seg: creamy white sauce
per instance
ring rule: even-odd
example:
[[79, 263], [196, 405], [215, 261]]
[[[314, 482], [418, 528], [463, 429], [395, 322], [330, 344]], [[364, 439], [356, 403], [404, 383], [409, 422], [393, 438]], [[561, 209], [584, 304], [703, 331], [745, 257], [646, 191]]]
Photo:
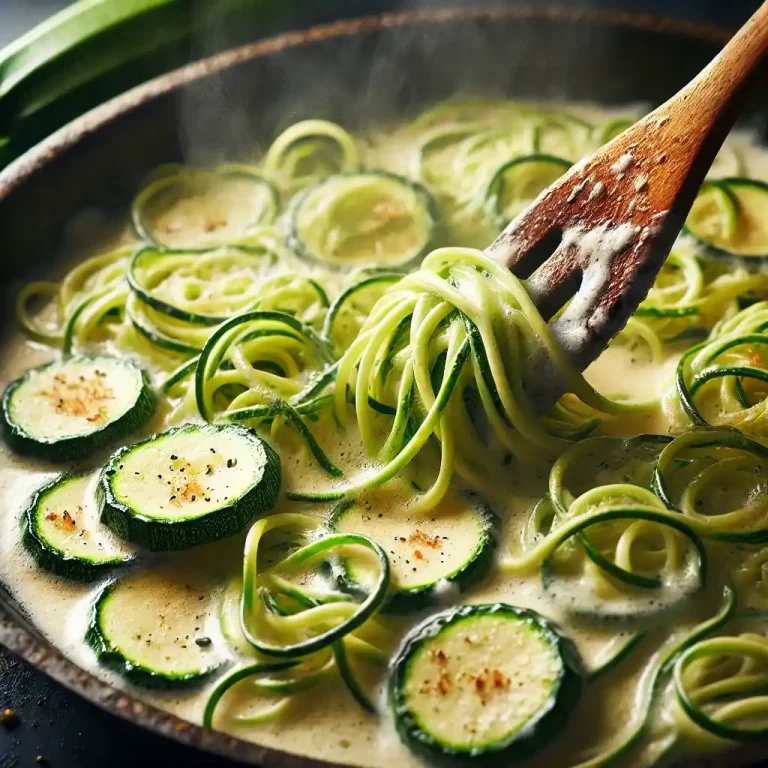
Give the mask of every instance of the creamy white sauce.
[[[18, 519], [30, 495], [56, 474], [52, 467], [13, 456], [3, 445], [0, 450], [0, 578], [39, 630], [72, 660], [118, 688], [198, 724], [213, 681], [194, 691], [158, 693], [135, 688], [97, 664], [93, 652], [82, 642], [90, 607], [99, 584], [82, 585], [60, 580], [40, 570], [21, 547]], [[272, 723], [236, 729], [235, 734], [263, 745], [321, 759], [364, 766], [418, 766], [422, 762], [400, 743], [387, 710], [383, 679], [378, 682], [379, 719], [364, 714], [335, 677], [323, 689], [320, 697], [315, 690], [295, 697], [287, 714]], [[544, 767], [569, 764], [580, 751], [606, 740], [637, 715], [636, 685], [649, 658], [648, 652], [640, 651], [615, 674], [597, 684], [564, 733], [530, 763]], [[637, 399], [652, 399], [668, 388], [677, 358], [674, 352], [660, 365], [645, 361], [623, 346], [614, 346], [587, 370], [588, 381], [608, 395], [625, 394]], [[237, 661], [237, 654], [224, 642], [216, 616], [221, 590], [240, 571], [243, 536], [228, 541], [160, 557], [161, 562], [196, 567], [207, 574], [212, 587], [204, 631], [222, 653]], [[544, 597], [539, 577], [508, 576], [497, 572], [467, 595], [459, 595], [454, 585], [442, 581], [437, 587], [438, 600], [427, 614], [454, 603], [502, 601], [534, 609], [555, 620], [566, 620], [560, 608]], [[505, 520], [500, 557], [518, 545], [521, 524], [532, 504], [545, 490], [549, 464], [510, 466], [490, 503]], [[632, 243], [639, 233], [627, 223], [597, 232], [574, 232], [571, 236], [589, 256], [578, 301], [589, 307], [599, 283], [607, 277], [614, 256]], [[284, 487], [328, 485], [301, 441], [287, 429], [278, 434], [277, 444], [283, 458]], [[51, 350], [16, 336], [3, 346], [2, 387], [31, 367], [54, 358]], [[668, 424], [660, 410], [630, 419], [607, 419], [602, 429], [608, 433], [667, 432]], [[573, 624], [568, 627], [585, 657], [594, 657], [617, 635], [613, 626], [602, 630]], [[675, 616], [678, 635], [715, 610], [719, 595], [708, 593]], [[746, 157], [751, 176], [768, 178], [768, 153], [756, 151], [748, 135], [735, 135], [731, 141]], [[376, 153], [394, 170], [404, 169], [407, 154], [397, 142], [382, 142]], [[93, 218], [72, 228], [73, 251], [83, 248], [83, 240], [93, 241]], [[326, 439], [325, 444], [333, 460], [354, 461], [354, 448]], [[579, 106], [571, 110], [597, 122], [611, 117], [610, 111]], [[381, 513], [399, 499], [396, 486], [387, 500], [387, 490], [377, 496]], [[306, 511], [314, 508], [282, 501], [276, 511]], [[623, 174], [633, 161], [629, 153], [618, 162], [614, 172]], [[373, 471], [358, 449], [357, 460], [362, 472]], [[399, 633], [423, 615], [397, 622]], [[145, 433], [163, 428], [161, 412]], [[590, 192], [590, 199], [605, 194], [596, 184]], [[647, 764], [651, 752], [640, 753], [638, 765]], [[155, 557], [144, 556], [142, 566], [151, 567]], [[103, 456], [87, 463], [97, 467]]]

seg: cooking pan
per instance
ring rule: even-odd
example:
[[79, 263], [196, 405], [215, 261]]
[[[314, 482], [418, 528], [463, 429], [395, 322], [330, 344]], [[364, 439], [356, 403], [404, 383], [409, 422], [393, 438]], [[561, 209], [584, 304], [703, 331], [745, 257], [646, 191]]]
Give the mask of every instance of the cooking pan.
[[[0, 281], [10, 292], [1, 306], [12, 307], [11, 294], [21, 281], [52, 270], [68, 223], [79, 212], [93, 209], [105, 214], [124, 210], [146, 172], [163, 162], [208, 163], [220, 158], [242, 159], [267, 142], [280, 128], [306, 116], [327, 117], [353, 127], [403, 118], [432, 102], [459, 93], [543, 99], [586, 100], [605, 104], [658, 103], [670, 96], [709, 61], [730, 35], [728, 30], [697, 23], [618, 12], [582, 12], [538, 4], [413, 11], [347, 21], [288, 34], [239, 48], [188, 66], [141, 86], [70, 124], [0, 174]], [[65, 658], [37, 632], [10, 594], [0, 584], [0, 643], [51, 677], [97, 705], [136, 724], [195, 747], [252, 764], [304, 768], [329, 764], [269, 749], [193, 725], [116, 690]], [[744, 119], [764, 138], [768, 137], [768, 77]], [[768, 755], [768, 745], [755, 745], [710, 762], [737, 766]]]

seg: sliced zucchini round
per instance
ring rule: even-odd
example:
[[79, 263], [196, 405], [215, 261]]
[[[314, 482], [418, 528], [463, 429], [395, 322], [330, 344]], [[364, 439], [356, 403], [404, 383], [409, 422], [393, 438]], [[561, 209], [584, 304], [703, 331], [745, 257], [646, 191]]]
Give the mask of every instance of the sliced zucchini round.
[[[386, 611], [399, 612], [419, 609], [434, 600], [442, 585], [452, 586], [461, 591], [468, 589], [487, 574], [492, 564], [497, 542], [498, 519], [491, 509], [483, 502], [458, 499], [452, 503], [446, 501], [428, 518], [410, 515], [396, 508], [380, 514], [361, 504], [340, 504], [332, 514], [330, 522], [333, 528], [342, 533], [361, 533], [379, 543], [386, 552], [390, 562], [390, 596]], [[340, 565], [342, 583], [361, 586], [368, 592], [373, 585], [375, 574], [364, 570], [364, 561], [357, 560], [341, 560]]]
[[280, 460], [274, 450], [251, 430], [236, 424], [209, 425], [188, 424], [116, 451], [102, 472], [102, 521], [124, 539], [143, 545], [154, 551], [181, 549], [210, 542], [239, 533], [259, 516], [269, 511], [277, 499], [281, 482]]
[[143, 687], [174, 687], [199, 682], [221, 665], [221, 659], [218, 649], [208, 634], [208, 624], [216, 620], [210, 597], [210, 584], [196, 572], [167, 567], [142, 571], [107, 585], [96, 598], [85, 640], [94, 650], [101, 663]]
[[413, 266], [429, 250], [438, 217], [436, 203], [423, 187], [391, 173], [378, 171], [333, 175], [308, 188], [296, 198], [287, 215], [289, 245], [302, 257], [336, 269], [347, 269], [371, 263], [390, 268]]
[[469, 759], [496, 764], [524, 759], [549, 743], [565, 725], [576, 704], [582, 688], [581, 663], [575, 646], [544, 618], [529, 610], [502, 604], [461, 606], [432, 617], [411, 632], [393, 663], [388, 686], [398, 734], [412, 748], [433, 757]]
[[134, 559], [133, 550], [99, 522], [99, 511], [94, 494], [97, 477], [92, 474], [62, 476], [36, 491], [22, 517], [24, 546], [40, 567], [65, 578], [87, 582], [99, 577], [108, 569], [125, 564]]
[[129, 361], [106, 356], [78, 356], [32, 369], [9, 385], [2, 399], [2, 422], [4, 439], [12, 449], [20, 453], [52, 461], [65, 461], [83, 458], [111, 443], [130, 434], [146, 424], [155, 411], [156, 398], [144, 372]]
[[724, 257], [736, 257], [744, 261], [764, 261], [768, 259], [768, 183], [746, 178], [729, 178], [704, 184], [686, 222], [686, 231], [706, 246], [713, 255]]
[[135, 199], [132, 211], [133, 225], [138, 235], [148, 244], [170, 248], [210, 248], [243, 240], [250, 236], [257, 226], [274, 223], [280, 206], [279, 195], [274, 186], [245, 165], [225, 165], [212, 172], [170, 166], [147, 184]]
[[535, 154], [518, 158], [503, 165], [495, 172], [486, 190], [486, 206], [490, 216], [494, 219], [498, 227], [502, 229], [536, 199], [538, 195], [562, 175], [571, 166], [570, 162], [550, 155]]

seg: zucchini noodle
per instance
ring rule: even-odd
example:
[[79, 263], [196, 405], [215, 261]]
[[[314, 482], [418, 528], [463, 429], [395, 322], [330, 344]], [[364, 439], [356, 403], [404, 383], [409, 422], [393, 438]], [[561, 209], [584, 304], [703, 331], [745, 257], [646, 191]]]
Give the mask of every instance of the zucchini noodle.
[[[368, 455], [381, 459], [383, 466], [357, 481], [326, 493], [298, 492], [296, 498], [335, 499], [383, 484], [407, 467], [434, 436], [440, 443], [439, 472], [430, 488], [414, 504], [425, 511], [434, 507], [444, 495], [455, 471], [475, 487], [482, 487], [488, 462], [479, 467], [474, 458], [489, 453], [467, 404], [473, 400], [488, 432], [494, 435], [501, 455], [523, 456], [552, 454], [572, 440], [585, 435], [598, 424], [593, 412], [628, 413], [639, 407], [613, 402], [598, 394], [564, 357], [519, 281], [481, 252], [470, 249], [439, 249], [425, 258], [420, 271], [408, 275], [392, 287], [374, 307], [356, 339], [339, 363], [334, 395], [336, 415], [343, 425], [347, 417], [347, 392], [353, 392], [358, 431]], [[578, 400], [564, 399], [545, 417], [537, 417], [523, 385], [523, 360], [539, 345], [543, 345]], [[388, 419], [388, 437], [379, 440], [381, 418]]]
[[409, 128], [417, 137], [412, 167], [417, 176], [436, 196], [447, 213], [450, 242], [454, 244], [485, 247], [499, 230], [496, 213], [487, 210], [485, 199], [486, 187], [499, 168], [509, 161], [522, 156], [539, 154], [552, 155], [573, 161], [594, 150], [598, 145], [591, 125], [576, 116], [526, 105], [507, 102], [477, 102], [467, 99], [441, 104], [421, 115]]
[[706, 538], [737, 542], [759, 543], [768, 540], [768, 501], [765, 490], [768, 479], [768, 448], [731, 429], [700, 429], [687, 432], [677, 438], [661, 451], [654, 470], [654, 490], [669, 509], [680, 512], [699, 533]]
[[[519, 597], [583, 640], [582, 662], [567, 665], [587, 692], [587, 718], [602, 692], [635, 685], [627, 724], [602, 740], [576, 734], [589, 751], [546, 753], [544, 763], [596, 768], [662, 761], [768, 737], [768, 538], [768, 272], [758, 265], [768, 262], [768, 184], [745, 176], [740, 150], [725, 146], [656, 282], [605, 358], [583, 375], [570, 364], [519, 279], [479, 250], [569, 167], [634, 122], [618, 113], [596, 125], [573, 112], [526, 103], [458, 99], [436, 105], [401, 127], [355, 134], [327, 120], [302, 120], [280, 133], [260, 158], [203, 169], [161, 165], [138, 188], [121, 246], [83, 260], [57, 281], [32, 281], [16, 295], [16, 320], [30, 338], [57, 349], [61, 360], [76, 354], [130, 357], [146, 372], [161, 400], [160, 429], [193, 421], [242, 424], [273, 443], [283, 459], [275, 510], [249, 524], [240, 574], [222, 569], [219, 624], [231, 665], [204, 694], [203, 726], [251, 735], [260, 727], [282, 728], [304, 700], [314, 705], [335, 685], [362, 716], [379, 715], [378, 686], [417, 611], [434, 603], [456, 604], [466, 588], [471, 604], [498, 601]], [[529, 364], [546, 355], [565, 394], [547, 413], [538, 413], [526, 385]], [[444, 691], [438, 668], [426, 694], [477, 696], [492, 715], [493, 696], [507, 696], [502, 670]], [[603, 396], [592, 384], [600, 375], [633, 393], [635, 375], [655, 399], [645, 402]], [[482, 496], [507, 513], [494, 522], [462, 515]], [[501, 525], [512, 543], [501, 560], [493, 555]], [[469, 581], [454, 580], [453, 564], [478, 569]], [[326, 516], [298, 512], [323, 502], [335, 502]], [[677, 364], [663, 397], [653, 387]], [[473, 758], [492, 755], [480, 741]], [[630, 372], [610, 367], [630, 358]]]
[[[281, 527], [302, 528], [317, 532], [321, 525], [315, 518], [293, 514], [279, 514], [253, 524], [246, 541], [244, 565], [241, 628], [247, 641], [261, 654], [274, 657], [293, 658], [305, 656], [328, 647], [358, 629], [383, 605], [389, 586], [389, 564], [386, 554], [376, 542], [359, 534], [329, 534], [308, 542], [266, 570], [260, 569], [258, 561], [259, 546], [264, 535]], [[296, 585], [287, 578], [325, 560], [330, 552], [343, 550], [346, 558], [356, 554], [360, 547], [372, 553], [378, 568], [378, 577], [367, 598], [359, 604], [344, 592], [313, 589]], [[286, 603], [291, 607], [281, 610], [281, 603]]]
[[717, 614], [700, 623], [681, 640], [674, 640], [666, 644], [654, 655], [639, 681], [633, 703], [633, 711], [637, 713], [627, 728], [620, 732], [612, 744], [596, 753], [585, 757], [573, 764], [571, 768], [607, 768], [611, 766], [625, 765], [628, 757], [650, 730], [653, 715], [676, 663], [684, 652], [725, 625], [733, 615], [736, 605], [736, 594], [730, 586], [725, 586], [723, 592], [723, 599], [721, 607]]
[[[705, 584], [707, 558], [704, 540], [758, 543], [766, 541], [768, 508], [763, 495], [768, 477], [768, 449], [733, 429], [709, 429], [692, 430], [674, 439], [659, 435], [642, 435], [626, 440], [607, 437], [594, 437], [575, 444], [555, 462], [550, 473], [548, 494], [534, 506], [522, 535], [523, 554], [501, 565], [507, 572], [524, 573], [541, 569], [545, 588], [562, 599], [566, 595], [573, 601], [574, 581], [591, 600], [576, 599], [571, 610], [586, 615], [633, 617], [644, 605], [637, 592], [645, 590], [654, 596], [645, 608], [659, 610], [688, 597]], [[666, 586], [670, 596], [666, 600], [659, 596]], [[668, 590], [673, 581], [677, 589]]]
[[[125, 247], [87, 259], [71, 270], [60, 284], [48, 282], [34, 282], [26, 285], [16, 297], [16, 316], [22, 328], [34, 339], [56, 345], [63, 343], [67, 326], [73, 324], [73, 315], [98, 298], [111, 294], [124, 295], [124, 280], [127, 261], [133, 249]], [[29, 314], [29, 303], [40, 298], [46, 300], [48, 312], [41, 318]], [[87, 330], [92, 331], [94, 325], [104, 318], [100, 314], [94, 323], [87, 323]], [[86, 333], [82, 338], [89, 338]]]
[[768, 399], [768, 363], [764, 363], [765, 347], [768, 342], [768, 302], [759, 302], [748, 307], [716, 327], [707, 341], [685, 352], [678, 363], [676, 378], [676, 397], [671, 398], [671, 408], [679, 404], [687, 421], [693, 426], [718, 425], [729, 425], [759, 436], [766, 435], [765, 416]]
[[733, 572], [731, 577], [734, 584], [748, 609], [768, 610], [768, 546], [748, 555]]
[[710, 632], [691, 643], [666, 668], [673, 673], [669, 693], [673, 698], [671, 711], [674, 734], [673, 748], [678, 751], [694, 749], [702, 753], [722, 751], [737, 743], [745, 743], [762, 739], [768, 734], [766, 686], [768, 682], [768, 639], [765, 632], [765, 612], [749, 610], [731, 612], [727, 622], [722, 622]]
[[196, 324], [213, 326], [225, 321], [228, 317], [254, 307], [259, 298], [259, 284], [264, 278], [264, 274], [277, 261], [274, 254], [253, 252], [248, 249], [231, 247], [202, 253], [196, 252], [172, 251], [149, 248], [140, 249], [132, 257], [127, 272], [129, 285], [140, 301], [168, 316]]
[[715, 262], [702, 260], [694, 248], [689, 246], [674, 251], [669, 255], [646, 299], [641, 304], [628, 325], [618, 338], [618, 343], [642, 342], [650, 348], [652, 360], [660, 361], [663, 357], [664, 343], [701, 339], [721, 320], [735, 315], [745, 302], [754, 302], [768, 293], [768, 275], [754, 272], [739, 266], [728, 269]]
[[[226, 637], [235, 642], [241, 653], [245, 640], [248, 656], [251, 648], [260, 659], [282, 657], [290, 660], [280, 663], [265, 661], [240, 667], [221, 680], [210, 695], [205, 709], [204, 724], [210, 728], [219, 702], [231, 688], [248, 679], [254, 693], [271, 697], [271, 702], [256, 715], [234, 716], [234, 724], [251, 724], [278, 717], [289, 704], [291, 695], [314, 687], [334, 674], [339, 674], [353, 697], [363, 709], [374, 713], [375, 707], [353, 670], [347, 653], [380, 664], [389, 657], [372, 642], [386, 630], [375, 626], [374, 614], [384, 604], [389, 586], [389, 563], [386, 555], [374, 541], [358, 534], [332, 534], [316, 518], [295, 514], [278, 514], [254, 524], [246, 540], [239, 632], [228, 626], [224, 631]], [[373, 555], [372, 565], [378, 573], [371, 591], [359, 604], [348, 594], [321, 586], [328, 578], [319, 570], [331, 552], [357, 558], [367, 553]], [[259, 566], [261, 551], [266, 547], [271, 552], [288, 552], [285, 556], [266, 569]], [[227, 608], [226, 599], [222, 618], [229, 623]], [[269, 548], [269, 539], [277, 536], [276, 547]], [[314, 572], [316, 578], [307, 581], [307, 571]], [[276, 672], [289, 674], [275, 679]]]
[[278, 182], [282, 189], [293, 193], [330, 175], [357, 169], [360, 164], [359, 152], [353, 137], [338, 125], [324, 120], [305, 120], [290, 126], [274, 141], [266, 155], [264, 162], [265, 171]]
[[[732, 637], [720, 637], [703, 640], [689, 648], [675, 663], [674, 682], [677, 700], [682, 710], [692, 723], [715, 737], [737, 741], [752, 741], [765, 738], [768, 733], [768, 697], [764, 693], [768, 684], [768, 638], [762, 633], [751, 632]], [[689, 739], [695, 739], [688, 724], [677, 719]]]
[[269, 420], [275, 429], [281, 418], [288, 418], [302, 435], [319, 464], [330, 474], [337, 476], [342, 473], [327, 457], [301, 418], [330, 404], [330, 398], [314, 394], [324, 386], [312, 377], [319, 364], [311, 365], [311, 361], [321, 361], [329, 353], [323, 342], [298, 320], [283, 312], [257, 310], [237, 316], [219, 326], [207, 341], [194, 366], [185, 366], [173, 376], [172, 386], [176, 386], [183, 377], [194, 375], [194, 386], [188, 388], [183, 401], [177, 408], [191, 410], [193, 404], [199, 416], [210, 422], [217, 418], [230, 422], [238, 421], [252, 426]]

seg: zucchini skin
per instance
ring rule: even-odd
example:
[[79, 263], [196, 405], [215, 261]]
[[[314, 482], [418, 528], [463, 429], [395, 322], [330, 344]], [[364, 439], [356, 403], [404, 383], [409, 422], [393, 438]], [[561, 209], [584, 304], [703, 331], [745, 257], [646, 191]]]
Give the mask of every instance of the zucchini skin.
[[60, 484], [71, 478], [71, 475], [61, 475], [35, 492], [21, 516], [22, 540], [23, 546], [40, 568], [61, 577], [71, 580], [85, 583], [93, 581], [103, 576], [106, 572], [132, 562], [135, 557], [117, 558], [99, 563], [95, 563], [85, 558], [69, 556], [52, 547], [37, 533], [36, 516], [37, 507], [44, 501], [46, 495]]
[[164, 335], [158, 331], [144, 325], [141, 319], [127, 309], [126, 313], [134, 330], [151, 343], [160, 348], [169, 350], [169, 351], [186, 355], [199, 355], [201, 349], [190, 344], [185, 343]]
[[145, 371], [141, 370], [142, 388], [133, 406], [119, 418], [91, 434], [68, 437], [60, 440], [41, 440], [30, 435], [22, 428], [13, 422], [10, 414], [12, 398], [17, 389], [24, 384], [32, 373], [59, 363], [55, 361], [46, 365], [31, 369], [10, 384], [3, 394], [0, 406], [0, 434], [8, 446], [16, 453], [51, 462], [64, 462], [84, 459], [103, 448], [129, 435], [146, 424], [154, 414], [157, 404], [157, 398]]
[[[151, 233], [151, 227], [146, 220], [145, 211], [136, 205], [137, 200], [145, 203], [151, 199], [150, 191], [164, 191], [175, 183], [184, 183], [184, 176], [195, 175], [201, 176], [208, 174], [225, 178], [234, 178], [260, 184], [268, 191], [274, 212], [279, 211], [281, 204], [280, 194], [275, 184], [265, 177], [247, 168], [229, 166], [209, 171], [181, 166], [180, 172], [171, 174], [164, 178], [157, 179], [140, 191], [133, 208], [131, 218], [134, 231], [140, 240], [148, 244], [150, 250], [165, 251], [170, 254], [178, 253], [204, 252], [227, 246], [223, 243], [216, 245], [206, 245], [199, 248], [177, 249], [161, 241]], [[260, 221], [261, 224], [271, 224], [274, 220], [273, 216], [269, 221]], [[239, 248], [233, 247], [247, 252], [247, 247]], [[132, 260], [133, 263], [141, 251], [139, 251]], [[134, 283], [130, 286], [136, 291]]]
[[[463, 593], [482, 580], [489, 572], [492, 566], [498, 541], [498, 535], [500, 520], [487, 503], [477, 500], [473, 505], [476, 514], [480, 517], [482, 525], [477, 545], [471, 558], [458, 569], [441, 580], [449, 583]], [[437, 598], [437, 584], [433, 583], [389, 593], [389, 597], [381, 612], [388, 614], [399, 614], [419, 611], [434, 603]], [[341, 588], [354, 594], [365, 594], [365, 590], [355, 581], [348, 576], [342, 559], [339, 563], [340, 574], [336, 577]], [[335, 528], [335, 522], [342, 517], [348, 506], [342, 503], [334, 510], [329, 521], [330, 526]]]
[[200, 425], [188, 424], [153, 436], [144, 441], [122, 448], [115, 452], [104, 467], [97, 489], [102, 522], [123, 539], [142, 545], [153, 551], [179, 550], [211, 542], [237, 534], [256, 519], [272, 509], [281, 490], [281, 468], [279, 456], [267, 442], [258, 437], [254, 431], [238, 425], [206, 425], [206, 428], [237, 430], [262, 446], [266, 456], [264, 472], [259, 482], [234, 502], [198, 518], [163, 521], [140, 515], [118, 499], [112, 491], [112, 479], [116, 474], [121, 460], [126, 454], [171, 434], [198, 429]]
[[[734, 265], [758, 268], [764, 267], [768, 262], [768, 249], [765, 254], [743, 255], [713, 244], [698, 237], [688, 226], [684, 225], [682, 231], [696, 241], [702, 248], [705, 255], [709, 256]], [[719, 186], [731, 195], [730, 186], [752, 186], [768, 195], [768, 183], [755, 179], [739, 176], [707, 181], [707, 183]]]
[[431, 220], [429, 234], [423, 248], [409, 259], [399, 264], [385, 267], [390, 272], [407, 269], [418, 265], [423, 257], [432, 250], [440, 221], [439, 207], [433, 196], [423, 185], [388, 171], [374, 170], [370, 171], [352, 171], [331, 175], [301, 191], [292, 201], [285, 214], [286, 239], [289, 247], [299, 257], [312, 264], [321, 264], [327, 269], [334, 271], [344, 271], [344, 266], [324, 260], [322, 256], [314, 254], [305, 244], [297, 226], [297, 219], [301, 208], [308, 197], [318, 189], [335, 180], [351, 176], [377, 176], [399, 183], [412, 189], [428, 211]]
[[268, 33], [285, 12], [298, 13], [307, 21], [334, 18], [327, 13], [317, 14], [304, 0], [265, 1], [231, 0], [179, 2], [175, 0], [124, 0], [120, 2], [81, 2], [81, 7], [68, 7], [0, 51], [0, 86], [0, 132], [12, 140], [0, 149], [0, 169], [36, 143], [77, 117], [113, 97], [193, 60], [194, 44], [211, 25], [216, 25], [217, 37], [210, 54], [250, 42]]
[[[411, 749], [425, 757], [444, 763], [458, 765], [476, 764], [498, 766], [504, 761], [515, 762], [526, 758], [552, 741], [558, 732], [563, 729], [582, 692], [584, 678], [581, 660], [575, 644], [550, 622], [531, 610], [500, 603], [459, 606], [429, 618], [410, 632], [390, 667], [388, 693], [397, 731], [402, 739]], [[416, 652], [447, 627], [467, 620], [479, 615], [507, 615], [512, 620], [522, 621], [546, 639], [555, 649], [563, 664], [559, 678], [554, 684], [548, 703], [535, 718], [505, 740], [488, 746], [462, 750], [443, 744], [421, 728], [417, 720], [411, 713], [405, 692], [411, 661]]]
[[564, 174], [572, 165], [571, 161], [546, 153], [534, 153], [515, 158], [501, 165], [493, 174], [485, 190], [485, 205], [496, 226], [503, 229], [509, 222], [500, 209], [500, 195], [503, 191], [505, 174], [510, 170], [529, 163], [540, 163], [560, 167]]
[[88, 627], [85, 634], [85, 643], [93, 649], [100, 663], [124, 677], [137, 686], [154, 689], [191, 687], [204, 680], [220, 667], [219, 663], [204, 668], [198, 673], [182, 675], [168, 675], [136, 663], [128, 658], [111, 643], [101, 624], [102, 609], [118, 582], [113, 580], [103, 588], [94, 602]]
[[[150, 240], [148, 235], [137, 231], [138, 235], [153, 244], [139, 248], [131, 258], [126, 274], [126, 278], [131, 289], [140, 301], [159, 312], [184, 322], [206, 326], [216, 326], [227, 320], [229, 316], [204, 315], [178, 308], [174, 305], [155, 296], [141, 285], [135, 274], [136, 265], [145, 254], [153, 254], [159, 256], [170, 256], [194, 254], [202, 255], [222, 250], [222, 246], [202, 249], [176, 249], [157, 244]], [[226, 249], [253, 256], [249, 249], [229, 245]], [[134, 326], [155, 343], [164, 344], [150, 337], [145, 329], [134, 321]], [[184, 348], [178, 351], [188, 351]]]

